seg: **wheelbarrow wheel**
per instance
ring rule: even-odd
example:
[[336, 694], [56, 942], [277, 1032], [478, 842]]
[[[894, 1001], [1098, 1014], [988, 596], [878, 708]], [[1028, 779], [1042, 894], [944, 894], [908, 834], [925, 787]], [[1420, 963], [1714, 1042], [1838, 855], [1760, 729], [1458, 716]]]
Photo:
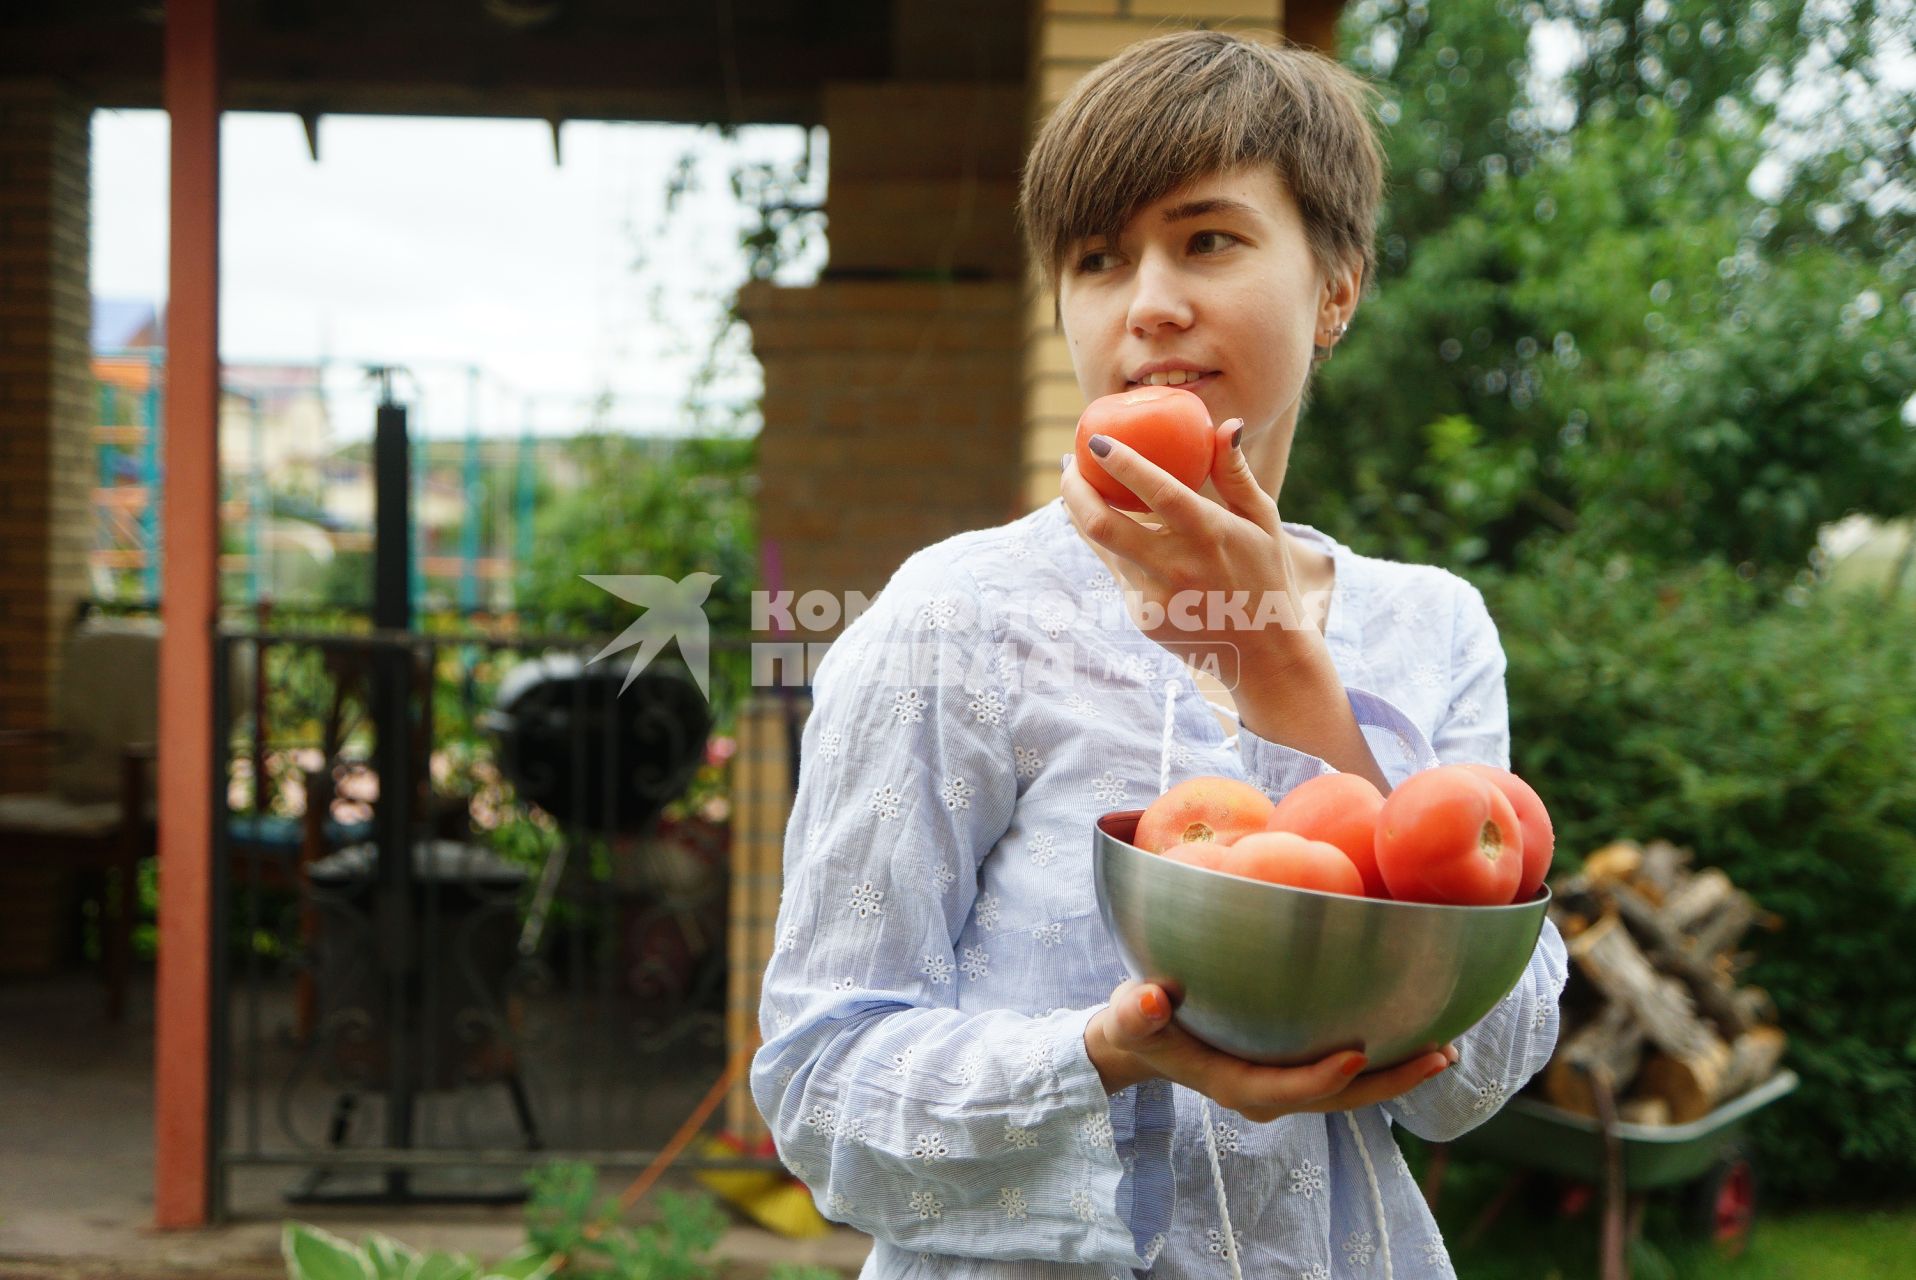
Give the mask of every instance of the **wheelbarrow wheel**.
[[1741, 1151], [1731, 1151], [1694, 1185], [1690, 1194], [1690, 1219], [1698, 1234], [1710, 1240], [1728, 1257], [1739, 1256], [1746, 1248], [1755, 1218], [1758, 1188], [1754, 1165], [1748, 1155]]

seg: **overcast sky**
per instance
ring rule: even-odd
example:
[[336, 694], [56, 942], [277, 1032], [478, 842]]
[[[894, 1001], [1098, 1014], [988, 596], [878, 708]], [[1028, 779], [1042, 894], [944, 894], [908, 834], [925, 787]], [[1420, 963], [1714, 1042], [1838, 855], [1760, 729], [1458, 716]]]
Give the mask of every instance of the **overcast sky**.
[[[409, 365], [418, 376], [414, 429], [429, 435], [574, 430], [602, 390], [615, 396], [609, 422], [633, 430], [670, 430], [717, 310], [746, 272], [736, 240], [745, 215], [729, 193], [728, 174], [735, 160], [793, 160], [805, 149], [805, 132], [795, 127], [742, 130], [734, 142], [686, 126], [576, 123], [563, 125], [563, 164], [554, 165], [550, 128], [542, 122], [330, 116], [320, 123], [320, 164], [313, 163], [301, 123], [293, 116], [234, 113], [223, 122], [221, 338], [224, 361], [328, 362], [328, 390], [340, 436], [368, 434], [372, 401], [359, 368], [368, 360]], [[96, 295], [158, 300], [166, 295], [167, 117], [158, 111], [100, 111], [93, 118], [92, 286]], [[663, 196], [670, 172], [689, 148], [700, 155], [700, 186], [666, 223]], [[668, 327], [654, 325], [647, 296], [656, 288]], [[794, 283], [816, 275], [813, 260], [786, 273]], [[825, 160], [823, 130], [814, 132], [815, 162]]]

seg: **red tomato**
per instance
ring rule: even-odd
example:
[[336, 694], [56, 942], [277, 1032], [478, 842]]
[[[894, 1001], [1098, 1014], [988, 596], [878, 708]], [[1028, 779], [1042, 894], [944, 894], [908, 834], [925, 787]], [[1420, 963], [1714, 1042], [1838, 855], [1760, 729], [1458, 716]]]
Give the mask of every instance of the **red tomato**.
[[1248, 783], [1224, 777], [1208, 776], [1189, 779], [1170, 788], [1142, 813], [1134, 835], [1134, 846], [1150, 852], [1161, 852], [1185, 842], [1211, 842], [1227, 844], [1243, 836], [1266, 829], [1273, 810], [1272, 802], [1259, 790]]
[[1349, 858], [1334, 845], [1285, 832], [1261, 832], [1244, 837], [1219, 851], [1222, 871], [1271, 883], [1357, 897], [1364, 897], [1363, 878]]
[[1403, 901], [1485, 906], [1510, 904], [1523, 872], [1522, 834], [1512, 805], [1491, 782], [1466, 767], [1438, 766], [1413, 775], [1391, 793], [1380, 812], [1375, 841], [1376, 864], [1393, 898]]
[[1376, 864], [1374, 848], [1377, 819], [1385, 800], [1374, 784], [1360, 775], [1339, 772], [1311, 779], [1294, 788], [1276, 804], [1269, 829], [1294, 833], [1309, 840], [1327, 842], [1342, 851], [1360, 872], [1366, 896], [1383, 899], [1389, 896]]
[[1108, 473], [1088, 445], [1092, 436], [1103, 434], [1128, 445], [1190, 487], [1197, 488], [1207, 479], [1213, 465], [1215, 434], [1208, 410], [1200, 397], [1179, 387], [1145, 385], [1095, 399], [1083, 412], [1076, 432], [1076, 455], [1079, 472], [1114, 506], [1129, 511], [1148, 511], [1148, 506]]
[[1554, 830], [1548, 811], [1538, 794], [1529, 784], [1510, 771], [1482, 764], [1462, 765], [1488, 779], [1499, 788], [1510, 802], [1517, 817], [1522, 834], [1523, 870], [1513, 901], [1526, 902], [1534, 897], [1547, 877], [1554, 853]]
[[1160, 855], [1169, 860], [1213, 870], [1222, 870], [1222, 855], [1227, 847], [1213, 842], [1189, 842], [1178, 844], [1166, 850]]

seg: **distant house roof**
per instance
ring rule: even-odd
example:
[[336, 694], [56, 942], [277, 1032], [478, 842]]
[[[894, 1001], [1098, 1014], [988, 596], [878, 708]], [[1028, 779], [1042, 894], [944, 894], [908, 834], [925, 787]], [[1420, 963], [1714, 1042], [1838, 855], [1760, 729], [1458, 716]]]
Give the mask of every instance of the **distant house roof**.
[[158, 305], [151, 300], [94, 296], [92, 303], [91, 347], [95, 353], [120, 351], [141, 347], [163, 345], [163, 316]]

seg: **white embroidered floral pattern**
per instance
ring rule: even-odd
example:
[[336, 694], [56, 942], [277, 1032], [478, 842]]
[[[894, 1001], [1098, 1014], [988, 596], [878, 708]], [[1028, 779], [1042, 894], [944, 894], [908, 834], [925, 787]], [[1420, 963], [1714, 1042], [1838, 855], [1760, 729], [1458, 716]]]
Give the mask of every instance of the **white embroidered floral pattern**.
[[902, 1078], [908, 1075], [913, 1062], [914, 1048], [908, 1047], [899, 1053], [893, 1054], [891, 1058], [892, 1070]]
[[834, 980], [831, 985], [831, 989], [835, 992], [848, 992], [855, 989], [855, 981], [850, 975], [840, 979]]
[[807, 1115], [802, 1118], [801, 1122], [821, 1137], [830, 1137], [836, 1129], [834, 1112], [832, 1108], [815, 1104], [810, 1109]]
[[820, 757], [824, 760], [829, 762], [837, 759], [842, 750], [843, 738], [842, 730], [830, 729], [824, 732], [821, 738]]
[[1075, 1215], [1079, 1220], [1087, 1223], [1096, 1220], [1097, 1212], [1092, 1198], [1087, 1190], [1079, 1189], [1071, 1194], [1069, 1204]]
[[981, 979], [989, 973], [989, 954], [981, 948], [966, 947], [959, 968], [969, 980], [976, 981]]
[[1409, 673], [1411, 683], [1421, 689], [1434, 689], [1441, 688], [1445, 681], [1445, 673], [1437, 663], [1430, 661], [1419, 661], [1413, 665]]
[[958, 882], [958, 873], [941, 863], [931, 869], [931, 886], [934, 892], [942, 893]]
[[1062, 922], [1051, 922], [1034, 930], [1034, 938], [1048, 949], [1062, 944], [1064, 930]]
[[1112, 1150], [1115, 1146], [1110, 1118], [1107, 1112], [1099, 1112], [1087, 1115], [1080, 1125], [1080, 1133], [1085, 1145], [1095, 1151]]
[[1467, 726], [1475, 724], [1482, 713], [1482, 706], [1475, 698], [1466, 696], [1458, 699], [1452, 706], [1451, 715], [1458, 724]]
[[866, 919], [882, 915], [882, 902], [885, 892], [875, 888], [870, 881], [865, 881], [853, 889], [849, 899], [849, 908], [854, 915], [860, 919]]
[[940, 596], [926, 603], [920, 614], [921, 625], [927, 630], [949, 630], [957, 615], [958, 607], [956, 600], [949, 596]]
[[1427, 1265], [1433, 1266], [1446, 1265], [1449, 1260], [1447, 1249], [1440, 1237], [1432, 1237], [1421, 1242], [1419, 1248], [1422, 1259]]
[[838, 1136], [849, 1143], [864, 1144], [867, 1139], [865, 1120], [861, 1117], [843, 1116], [838, 1121]]
[[891, 821], [897, 819], [901, 812], [903, 796], [888, 783], [876, 789], [871, 795], [868, 806], [874, 817], [881, 821]]
[[1540, 1032], [1546, 1028], [1549, 1021], [1552, 1005], [1550, 1004], [1540, 1003], [1534, 1011], [1532, 1019], [1532, 1030]]
[[923, 1220], [942, 1218], [943, 1203], [930, 1191], [915, 1191], [910, 1193], [909, 1200], [910, 1208]]
[[1001, 1188], [998, 1203], [1008, 1219], [1020, 1220], [1028, 1218], [1028, 1205], [1023, 1188]]
[[933, 1130], [928, 1133], [922, 1133], [915, 1136], [914, 1144], [910, 1153], [911, 1157], [928, 1164], [934, 1161], [948, 1157], [949, 1147], [940, 1130]]
[[1101, 713], [1097, 707], [1080, 692], [1071, 692], [1065, 699], [1067, 707], [1074, 713], [1086, 719], [1101, 719]]
[[1014, 752], [1016, 776], [1022, 780], [1034, 779], [1043, 766], [1043, 759], [1035, 749], [1024, 747], [1015, 747]]
[[804, 1161], [797, 1159], [789, 1159], [784, 1162], [789, 1171], [802, 1182], [809, 1182], [811, 1177], [811, 1171], [809, 1167]]
[[1331, 1273], [1325, 1264], [1321, 1262], [1314, 1262], [1307, 1270], [1298, 1274], [1298, 1280], [1332, 1280]]
[[788, 952], [795, 951], [798, 932], [797, 924], [788, 924], [781, 930], [776, 950], [780, 952]]
[[1047, 604], [1040, 607], [1035, 617], [1036, 624], [1051, 639], [1055, 641], [1061, 636], [1067, 624], [1067, 620], [1063, 612], [1055, 605]]
[[961, 777], [955, 777], [945, 781], [941, 789], [941, 796], [947, 809], [954, 811], [970, 808], [970, 797], [975, 794], [975, 788]]
[[1153, 1265], [1164, 1248], [1167, 1242], [1166, 1235], [1162, 1232], [1154, 1234], [1148, 1242], [1142, 1256], [1148, 1266]]
[[1300, 1166], [1289, 1171], [1289, 1190], [1294, 1193], [1301, 1194], [1309, 1201], [1325, 1190], [1324, 1174], [1326, 1170], [1306, 1158]]
[[1003, 697], [996, 690], [984, 690], [974, 695], [968, 702], [968, 708], [979, 723], [996, 726], [1002, 723], [1006, 707]]
[[1027, 1048], [1024, 1058], [1026, 1070], [1036, 1072], [1049, 1072], [1053, 1067], [1053, 1052], [1051, 1043], [1047, 1040], [1041, 1039], [1032, 1042]]
[[1221, 1119], [1213, 1120], [1213, 1135], [1218, 1151], [1236, 1153], [1241, 1150], [1241, 1134], [1238, 1128]]
[[1492, 1080], [1479, 1087], [1472, 1105], [1474, 1110], [1480, 1112], [1492, 1112], [1501, 1107], [1505, 1099], [1506, 1087], [1501, 1080]]
[[893, 696], [892, 715], [900, 725], [921, 723], [927, 703], [915, 688], [908, 688], [896, 692]]
[[1093, 784], [1093, 790], [1096, 800], [1102, 804], [1119, 804], [1125, 800], [1128, 784], [1126, 780], [1118, 777], [1113, 770], [1106, 770]]
[[943, 956], [924, 956], [923, 960], [922, 971], [935, 984], [948, 984], [951, 980], [954, 967], [951, 961]]
[[999, 924], [1000, 902], [996, 896], [988, 893], [980, 896], [975, 905], [975, 914], [979, 927], [987, 931], [995, 930]]
[[1208, 1251], [1215, 1256], [1228, 1259], [1241, 1249], [1242, 1233], [1236, 1230], [1232, 1230], [1230, 1242], [1226, 1242], [1221, 1230], [1217, 1228], [1207, 1229]]
[[1369, 1231], [1357, 1232], [1353, 1231], [1347, 1238], [1343, 1245], [1347, 1265], [1367, 1267], [1376, 1255], [1373, 1233]]
[[1049, 833], [1039, 833], [1032, 836], [1028, 846], [1030, 858], [1035, 865], [1041, 868], [1049, 865], [1056, 855], [1057, 849], [1056, 837]]
[[1004, 1138], [1008, 1146], [1015, 1150], [1030, 1150], [1038, 1147], [1039, 1139], [1030, 1129], [1014, 1126], [1008, 1123], [1004, 1131]]
[[974, 1084], [978, 1078], [984, 1061], [984, 1055], [979, 1051], [974, 1049], [966, 1052], [960, 1059], [956, 1069], [956, 1074], [961, 1082], [968, 1085]]

